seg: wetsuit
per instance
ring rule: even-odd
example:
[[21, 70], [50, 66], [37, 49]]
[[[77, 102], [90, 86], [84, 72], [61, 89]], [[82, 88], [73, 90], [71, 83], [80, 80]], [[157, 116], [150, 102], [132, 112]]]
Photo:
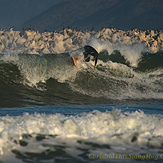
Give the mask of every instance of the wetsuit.
[[98, 61], [98, 55], [99, 55], [97, 51], [92, 47], [88, 45], [87, 44], [84, 48], [85, 51], [83, 53], [85, 62], [89, 62], [90, 60], [90, 55], [94, 57], [95, 58], [95, 62], [94, 69], [96, 69], [97, 59]]

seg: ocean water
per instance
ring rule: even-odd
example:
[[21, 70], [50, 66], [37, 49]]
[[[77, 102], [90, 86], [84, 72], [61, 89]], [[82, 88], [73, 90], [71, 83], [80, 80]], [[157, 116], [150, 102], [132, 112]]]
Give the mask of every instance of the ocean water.
[[[126, 48], [122, 47], [112, 49], [105, 44], [98, 44], [96, 41], [91, 43], [96, 49], [100, 53], [98, 62], [97, 69], [93, 70], [94, 60], [88, 63], [82, 62], [82, 48], [72, 51], [60, 54], [44, 54], [40, 55], [30, 54], [1, 54], [0, 57], [0, 162], [5, 163], [20, 163], [24, 162], [31, 163], [35, 162], [40, 163], [65, 162], [136, 162], [140, 161], [147, 162], [162, 162], [163, 158], [163, 52], [151, 53], [143, 50], [141, 45]], [[70, 56], [78, 56], [80, 54], [81, 58], [78, 62], [78, 67], [74, 66]]]

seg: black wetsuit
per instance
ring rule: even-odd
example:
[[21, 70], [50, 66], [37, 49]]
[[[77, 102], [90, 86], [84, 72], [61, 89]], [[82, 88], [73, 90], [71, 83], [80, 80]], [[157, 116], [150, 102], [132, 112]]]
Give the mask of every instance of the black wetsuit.
[[98, 58], [98, 54], [99, 55], [97, 51], [92, 47], [88, 45], [87, 44], [84, 48], [85, 51], [83, 52], [84, 56], [84, 58], [85, 62], [89, 62], [90, 60], [90, 55], [94, 57], [95, 59], [95, 66], [96, 66]]

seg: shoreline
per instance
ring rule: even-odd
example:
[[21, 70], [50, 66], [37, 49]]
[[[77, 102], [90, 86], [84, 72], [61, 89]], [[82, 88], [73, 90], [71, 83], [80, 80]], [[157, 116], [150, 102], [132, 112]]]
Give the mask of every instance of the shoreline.
[[163, 50], [163, 31], [146, 30], [144, 31], [137, 29], [127, 30], [129, 31], [118, 30], [114, 28], [104, 28], [99, 31], [84, 31], [69, 29], [64, 29], [59, 32], [45, 32], [41, 33], [37, 31], [27, 30], [23, 31], [15, 31], [11, 28], [10, 30], [6, 31], [0, 30], [0, 54], [15, 54], [19, 53], [38, 54], [61, 53], [67, 52], [81, 48], [85, 45], [91, 43], [92, 39], [96, 39], [99, 43], [103, 44], [107, 44], [115, 49], [119, 46], [123, 46], [130, 47], [141, 44], [143, 46], [144, 50], [151, 53], [155, 53]]

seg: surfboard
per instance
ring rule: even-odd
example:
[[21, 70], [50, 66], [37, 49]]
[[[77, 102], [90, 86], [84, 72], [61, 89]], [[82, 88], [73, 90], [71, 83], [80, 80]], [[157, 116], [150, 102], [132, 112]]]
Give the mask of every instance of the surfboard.
[[71, 57], [74, 65], [77, 67], [77, 59], [73, 57]]
[[[85, 47], [84, 45], [84, 50], [83, 55], [84, 53], [84, 58], [85, 62], [89, 62], [90, 61], [90, 57], [89, 54], [93, 56], [96, 56], [93, 54], [98, 54], [98, 52], [92, 47], [88, 45], [86, 45]], [[73, 57], [71, 57], [73, 64], [73, 65], [77, 67], [77, 61], [82, 57], [80, 56], [79, 56], [75, 58]]]

